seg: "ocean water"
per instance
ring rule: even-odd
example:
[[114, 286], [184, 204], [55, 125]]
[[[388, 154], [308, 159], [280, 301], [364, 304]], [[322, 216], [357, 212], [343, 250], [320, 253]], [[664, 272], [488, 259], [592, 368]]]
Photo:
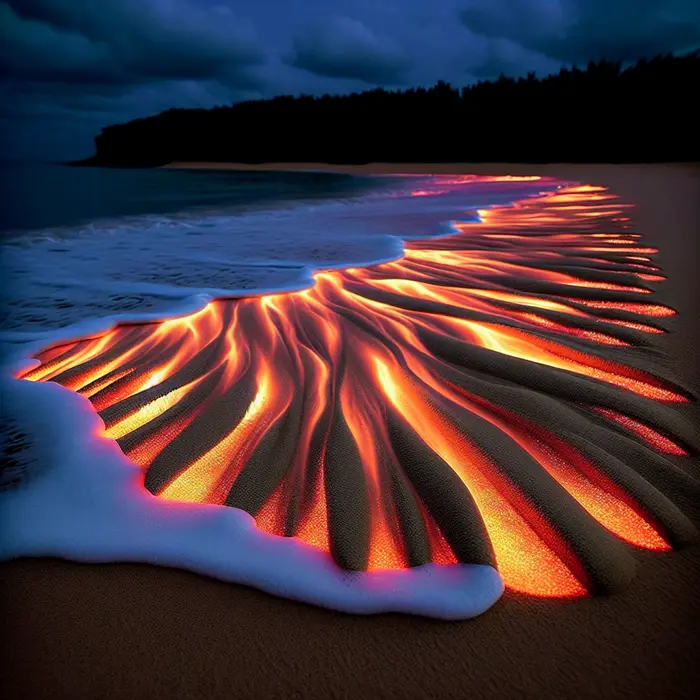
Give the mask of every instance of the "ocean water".
[[93, 319], [150, 315], [157, 318], [199, 308], [206, 298], [303, 288], [312, 283], [312, 270], [364, 265], [401, 256], [403, 239], [428, 237], [445, 231], [446, 222], [473, 217], [477, 209], [503, 203], [555, 186], [551, 182], [533, 181], [508, 183], [467, 182], [456, 187], [446, 185], [455, 178], [387, 177], [360, 177], [328, 173], [286, 173], [96, 169], [46, 165], [0, 169], [3, 207], [0, 222], [0, 262], [3, 288], [0, 319], [4, 339], [22, 338]]
[[216, 211], [239, 212], [280, 205], [297, 200], [311, 201], [362, 194], [377, 187], [376, 178], [309, 172], [235, 172], [195, 170], [85, 168], [54, 164], [28, 163], [0, 164], [0, 190], [4, 204], [0, 216], [0, 235], [4, 236], [13, 231], [21, 232], [72, 226], [146, 215], [173, 214], [211, 209]]
[[451, 222], [475, 219], [481, 209], [552, 190], [564, 183], [540, 180], [499, 183], [446, 176], [361, 178], [318, 173], [260, 174], [72, 169], [47, 166], [2, 171], [3, 213], [0, 250], [3, 279], [0, 390], [4, 423], [3, 448], [20, 445], [24, 470], [19, 486], [0, 490], [0, 560], [21, 556], [56, 556], [86, 562], [135, 561], [184, 568], [224, 580], [248, 584], [274, 594], [354, 613], [397, 611], [457, 620], [475, 616], [492, 606], [503, 592], [503, 580], [494, 568], [476, 565], [422, 566], [400, 571], [346, 572], [337, 567], [329, 556], [292, 538], [273, 537], [258, 530], [249, 514], [233, 508], [176, 502], [155, 498], [143, 486], [143, 473], [104, 434], [104, 426], [87, 399], [52, 382], [36, 383], [13, 378], [22, 369], [37, 363], [30, 357], [46, 344], [107, 330], [120, 321], [156, 319], [194, 312], [214, 297], [234, 297], [311, 286], [314, 270], [365, 265], [401, 257], [403, 240], [454, 233]]

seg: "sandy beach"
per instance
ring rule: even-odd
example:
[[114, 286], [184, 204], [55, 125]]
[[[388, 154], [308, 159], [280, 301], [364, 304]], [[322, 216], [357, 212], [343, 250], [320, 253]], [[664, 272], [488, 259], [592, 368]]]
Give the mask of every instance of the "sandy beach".
[[[687, 698], [700, 681], [694, 641], [700, 618], [697, 586], [700, 581], [700, 549], [697, 545], [669, 553], [635, 552], [637, 575], [629, 588], [615, 595], [566, 601], [534, 598], [508, 591], [495, 607], [475, 620], [448, 623], [399, 615], [351, 616], [275, 598], [257, 591], [184, 572], [141, 565], [83, 565], [53, 560], [22, 560], [2, 565], [8, 634], [13, 641], [7, 654], [6, 696], [12, 698], [157, 698], [164, 697], [317, 698], [443, 698], [480, 697]], [[661, 251], [655, 258], [668, 278], [654, 298], [678, 310], [663, 341], [676, 375], [697, 392], [700, 386], [696, 355], [700, 332], [697, 313], [700, 212], [700, 168], [696, 166], [566, 165], [371, 165], [367, 166], [172, 164], [176, 167], [330, 170], [357, 173], [451, 173], [545, 175], [608, 187], [626, 202], [634, 203], [634, 230]], [[676, 502], [695, 523], [700, 525], [700, 506], [689, 497]], [[691, 421], [698, 422], [697, 405], [682, 408]], [[700, 477], [698, 465], [682, 464]]]
[[700, 340], [700, 319], [697, 313], [697, 300], [700, 296], [700, 277], [696, 274], [697, 261], [700, 257], [700, 209], [697, 202], [700, 195], [700, 164], [654, 164], [644, 165], [622, 164], [454, 164], [399, 164], [376, 163], [365, 165], [332, 165], [320, 163], [272, 163], [259, 165], [224, 163], [173, 163], [165, 167], [222, 170], [248, 170], [271, 171], [275, 170], [340, 172], [354, 174], [390, 174], [394, 173], [423, 174], [532, 175], [548, 176], [607, 186], [624, 200], [635, 204], [634, 215], [637, 230], [660, 249], [656, 259], [669, 277], [659, 291], [659, 298], [672, 304], [680, 314], [674, 321], [674, 331], [665, 338], [671, 355], [676, 359], [683, 374], [694, 387], [700, 387], [700, 367], [696, 361], [695, 350]]

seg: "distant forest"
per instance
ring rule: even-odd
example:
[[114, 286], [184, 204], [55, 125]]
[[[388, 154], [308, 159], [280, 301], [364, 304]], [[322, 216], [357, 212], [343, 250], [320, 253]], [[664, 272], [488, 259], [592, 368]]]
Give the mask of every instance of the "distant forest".
[[442, 81], [432, 88], [397, 91], [378, 89], [342, 96], [285, 96], [209, 109], [172, 109], [151, 117], [104, 128], [96, 138], [96, 155], [80, 164], [116, 166], [155, 166], [174, 161], [203, 161], [248, 163], [279, 162], [320, 162], [336, 164], [358, 164], [372, 162], [646, 162], [700, 160], [697, 97], [700, 86], [700, 51], [683, 56], [659, 56], [623, 69], [621, 64], [607, 61], [591, 62], [585, 70], [573, 68], [539, 79], [532, 73], [521, 79], [501, 78], [457, 89]]

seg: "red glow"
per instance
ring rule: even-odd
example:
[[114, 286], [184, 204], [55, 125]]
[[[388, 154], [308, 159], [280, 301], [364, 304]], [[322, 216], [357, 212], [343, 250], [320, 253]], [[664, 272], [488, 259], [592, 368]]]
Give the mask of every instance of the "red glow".
[[673, 309], [662, 305], [654, 304], [623, 302], [569, 299], [568, 301], [572, 301], [592, 308], [618, 310], [651, 317], [668, 317], [677, 314]]
[[[271, 534], [294, 536], [309, 545], [331, 552], [336, 533], [330, 526], [334, 488], [329, 449], [333, 444], [331, 425], [340, 416], [360, 462], [345, 492], [367, 506], [366, 568], [371, 570], [409, 567], [411, 545], [426, 544], [431, 562], [446, 564], [459, 561], [453, 546], [396, 455], [386, 422], [390, 407], [471, 493], [488, 532], [499, 570], [509, 588], [537, 596], [578, 596], [587, 590], [542, 533], [542, 518], [492, 456], [438, 407], [455, 405], [469, 418], [493, 425], [535, 462], [594, 518], [617, 536], [638, 547], [662, 550], [669, 546], [650, 520], [633, 510], [593, 464], [549, 428], [526, 420], [507, 407], [457, 388], [440, 377], [440, 370], [460, 371], [428, 347], [427, 337], [463, 351], [466, 376], [497, 385], [527, 381], [529, 373], [548, 371], [556, 397], [556, 385], [574, 377], [651, 401], [686, 402], [683, 390], [624, 362], [624, 349], [635, 343], [634, 333], [664, 333], [643, 320], [675, 314], [671, 308], [645, 301], [651, 289], [608, 282], [611, 271], [654, 282], [662, 276], [628, 272], [629, 261], [650, 260], [630, 253], [655, 253], [656, 249], [639, 246], [638, 236], [614, 226], [624, 205], [606, 203], [615, 197], [601, 187], [579, 186], [480, 212], [481, 222], [461, 223], [456, 236], [409, 243], [403, 260], [369, 267], [317, 273], [314, 288], [299, 292], [213, 302], [197, 314], [156, 324], [118, 327], [99, 338], [82, 340], [39, 353], [41, 365], [22, 376], [32, 381], [56, 381], [88, 397], [106, 422], [106, 432], [148, 476], [163, 451], [177, 444], [153, 489], [161, 498], [222, 505], [231, 497], [249, 499], [258, 527]], [[660, 432], [615, 411], [597, 409], [599, 414], [623, 426], [660, 453], [686, 455], [685, 450]], [[437, 190], [416, 190], [412, 196], [434, 195], [478, 181], [511, 182], [538, 178], [451, 176], [437, 179]], [[259, 464], [260, 480], [242, 489], [248, 464]], [[359, 511], [345, 513], [348, 531], [358, 528]], [[574, 263], [582, 258], [597, 264], [584, 270]], [[517, 374], [500, 376], [501, 362]], [[347, 469], [354, 469], [349, 449]], [[267, 444], [278, 431], [278, 443]]]
[[613, 410], [600, 408], [593, 408], [596, 412], [605, 417], [616, 422], [642, 438], [648, 445], [654, 449], [664, 453], [679, 456], [687, 456], [688, 454], [684, 449], [671, 440], [649, 426]]

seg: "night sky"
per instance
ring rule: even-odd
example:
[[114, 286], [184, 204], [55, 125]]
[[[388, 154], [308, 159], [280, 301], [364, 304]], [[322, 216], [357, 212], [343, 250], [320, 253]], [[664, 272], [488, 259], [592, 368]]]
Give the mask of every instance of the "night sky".
[[2, 155], [6, 159], [79, 158], [93, 153], [93, 137], [102, 126], [148, 115], [173, 106], [204, 107], [289, 93], [345, 93], [380, 86], [391, 88], [432, 85], [440, 78], [460, 87], [480, 79], [497, 78], [501, 72], [517, 77], [531, 71], [543, 74], [601, 57], [624, 61], [700, 47], [700, 3], [696, 0], [8, 0], [0, 3], [0, 126]]

